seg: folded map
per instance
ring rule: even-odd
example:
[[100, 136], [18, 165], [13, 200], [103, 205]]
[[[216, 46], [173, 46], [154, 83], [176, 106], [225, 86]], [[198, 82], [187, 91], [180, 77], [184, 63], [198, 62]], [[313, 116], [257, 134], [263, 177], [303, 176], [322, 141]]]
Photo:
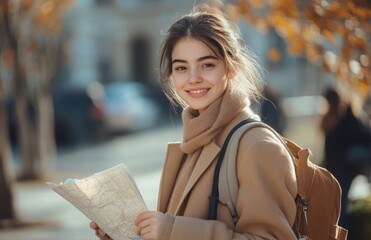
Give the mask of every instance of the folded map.
[[114, 167], [95, 174], [83, 179], [69, 179], [62, 183], [48, 183], [54, 191], [67, 200], [92, 221], [96, 222], [104, 232], [106, 232], [113, 240], [130, 239], [140, 239], [135, 231], [134, 221], [138, 214], [148, 209], [135, 183], [128, 173], [124, 164], [121, 164]]

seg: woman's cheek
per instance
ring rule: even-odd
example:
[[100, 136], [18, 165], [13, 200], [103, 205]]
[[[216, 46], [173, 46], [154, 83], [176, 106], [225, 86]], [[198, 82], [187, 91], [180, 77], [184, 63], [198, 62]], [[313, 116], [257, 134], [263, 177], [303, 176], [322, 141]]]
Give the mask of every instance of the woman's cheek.
[[182, 89], [186, 82], [185, 80], [179, 77], [175, 77], [177, 78], [173, 78], [173, 82], [175, 87], [177, 91], [181, 89]]

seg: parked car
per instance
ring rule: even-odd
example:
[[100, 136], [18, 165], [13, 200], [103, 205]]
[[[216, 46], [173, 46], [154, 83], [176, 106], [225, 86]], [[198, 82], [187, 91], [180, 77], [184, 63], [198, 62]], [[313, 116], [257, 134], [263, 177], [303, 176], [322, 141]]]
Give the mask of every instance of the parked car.
[[104, 137], [104, 124], [105, 120], [104, 97], [104, 88], [99, 82], [93, 81], [77, 84], [65, 84], [54, 89], [53, 94], [53, 99], [55, 115], [55, 131], [57, 144], [73, 144], [97, 140]]
[[147, 129], [156, 126], [162, 118], [162, 109], [160, 105], [153, 96], [154, 95], [151, 88], [138, 82], [116, 82], [105, 85], [105, 103], [106, 117], [105, 126], [109, 134], [115, 133], [130, 132]]
[[[105, 130], [104, 126], [105, 120], [104, 97], [104, 90], [103, 85], [98, 82], [92, 81], [82, 82], [70, 82], [65, 79], [62, 82], [53, 88], [52, 93], [54, 111], [55, 131], [55, 135], [57, 144], [79, 144], [88, 141], [92, 141], [102, 139], [105, 135]], [[12, 144], [17, 145], [19, 141], [18, 138], [18, 129], [16, 116], [14, 99], [9, 97], [6, 101], [6, 106], [8, 125], [9, 137]], [[30, 105], [28, 110], [31, 115], [35, 109]]]

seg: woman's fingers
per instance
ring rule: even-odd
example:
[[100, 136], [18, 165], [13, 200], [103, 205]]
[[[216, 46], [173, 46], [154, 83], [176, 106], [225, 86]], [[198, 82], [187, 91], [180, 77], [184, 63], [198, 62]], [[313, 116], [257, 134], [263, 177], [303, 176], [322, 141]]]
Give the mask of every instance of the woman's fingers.
[[158, 239], [160, 232], [160, 228], [163, 216], [163, 213], [153, 211], [155, 212], [146, 212], [139, 214], [135, 222], [135, 223], [137, 227], [137, 234], [143, 238], [145, 240], [154, 240]]
[[90, 222], [89, 226], [95, 231], [95, 235], [101, 240], [111, 240], [111, 239], [104, 231], [99, 228], [98, 224], [94, 222]]
[[89, 225], [90, 227], [90, 228], [94, 230], [98, 228], [99, 228], [97, 224], [96, 223], [92, 221], [92, 223], [91, 221]]
[[156, 212], [154, 211], [147, 211], [149, 212], [144, 212], [139, 214], [136, 219], [135, 221], [135, 225], [137, 225], [141, 222], [146, 219], [148, 219], [154, 216]]

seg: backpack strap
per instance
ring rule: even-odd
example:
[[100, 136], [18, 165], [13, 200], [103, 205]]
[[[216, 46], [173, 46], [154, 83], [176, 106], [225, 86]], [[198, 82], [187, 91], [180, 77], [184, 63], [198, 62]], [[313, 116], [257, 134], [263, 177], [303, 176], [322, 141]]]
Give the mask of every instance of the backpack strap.
[[[220, 171], [224, 157], [225, 153], [226, 153], [228, 144], [234, 133], [243, 126], [249, 124], [247, 123], [257, 122], [256, 120], [250, 119], [245, 119], [235, 126], [229, 133], [226, 138], [219, 155], [218, 161], [215, 168], [213, 181], [212, 192], [210, 197], [209, 198], [209, 206], [208, 219], [211, 220], [216, 220], [217, 216], [217, 209], [219, 201], [219, 177]], [[232, 204], [228, 205], [233, 215], [233, 212], [237, 218], [236, 222], [238, 219], [234, 206], [232, 205], [233, 201], [228, 201]], [[230, 186], [234, 186], [238, 187], [238, 185], [233, 183], [232, 182]], [[237, 182], [237, 176], [236, 178], [236, 184]], [[224, 172], [223, 170], [223, 174], [224, 176]]]

